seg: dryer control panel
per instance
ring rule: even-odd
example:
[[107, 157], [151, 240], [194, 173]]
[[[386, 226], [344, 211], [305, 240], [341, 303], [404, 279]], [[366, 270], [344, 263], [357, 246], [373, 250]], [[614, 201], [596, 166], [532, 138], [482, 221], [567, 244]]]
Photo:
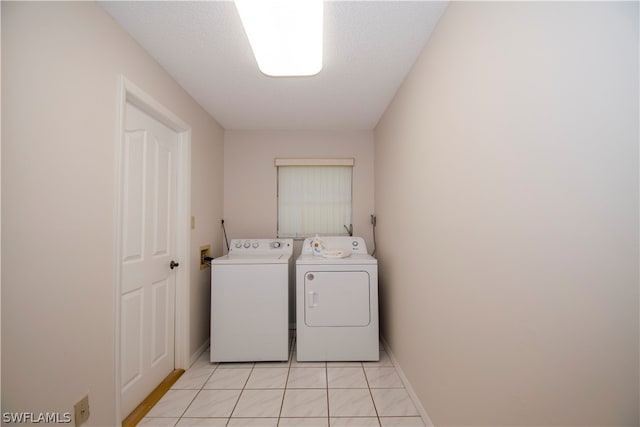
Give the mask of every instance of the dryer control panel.
[[306, 238], [303, 244], [301, 253], [302, 255], [309, 254], [307, 255], [313, 254], [313, 245], [314, 241], [320, 241], [324, 249], [328, 251], [342, 251], [340, 250], [348, 251], [352, 254], [367, 254], [367, 248], [364, 239], [360, 237], [342, 236], [318, 236], [320, 237]]

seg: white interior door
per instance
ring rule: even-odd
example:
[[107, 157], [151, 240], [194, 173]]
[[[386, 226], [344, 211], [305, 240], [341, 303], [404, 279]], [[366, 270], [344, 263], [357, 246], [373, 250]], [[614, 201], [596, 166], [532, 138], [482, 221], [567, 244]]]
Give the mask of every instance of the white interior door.
[[177, 176], [177, 164], [179, 135], [174, 131], [127, 102], [125, 116], [125, 130], [123, 152], [122, 225], [120, 315], [120, 354], [121, 416], [126, 417], [174, 368], [174, 331], [176, 271], [171, 265], [176, 260]]

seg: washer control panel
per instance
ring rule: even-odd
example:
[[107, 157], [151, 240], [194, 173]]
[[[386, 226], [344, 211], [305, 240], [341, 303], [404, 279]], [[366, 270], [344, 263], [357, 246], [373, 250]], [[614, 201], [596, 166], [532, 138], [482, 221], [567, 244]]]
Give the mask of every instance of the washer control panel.
[[242, 254], [273, 253], [292, 253], [293, 249], [293, 239], [232, 239], [229, 246], [229, 253]]

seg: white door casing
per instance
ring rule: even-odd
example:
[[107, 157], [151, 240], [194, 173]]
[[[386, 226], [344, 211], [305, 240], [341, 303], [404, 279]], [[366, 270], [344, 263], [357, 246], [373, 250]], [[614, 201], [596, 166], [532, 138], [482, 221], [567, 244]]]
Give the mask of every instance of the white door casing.
[[[188, 127], [160, 105], [122, 77], [121, 82], [121, 121], [119, 128], [121, 138], [118, 145], [118, 210], [116, 256], [116, 377], [116, 418], [118, 423], [133, 410], [175, 367], [186, 368], [189, 360], [188, 335], [188, 248], [189, 178], [190, 131]], [[170, 268], [172, 260], [181, 265], [174, 269]]]

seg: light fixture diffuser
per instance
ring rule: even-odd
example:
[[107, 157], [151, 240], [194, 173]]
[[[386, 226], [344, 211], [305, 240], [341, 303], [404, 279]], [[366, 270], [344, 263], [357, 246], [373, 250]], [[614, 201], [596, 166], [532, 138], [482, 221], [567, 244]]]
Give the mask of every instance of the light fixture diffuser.
[[322, 68], [323, 38], [323, 0], [235, 0], [235, 4], [247, 35], [259, 68], [265, 74], [271, 76], [308, 76], [318, 74]]

